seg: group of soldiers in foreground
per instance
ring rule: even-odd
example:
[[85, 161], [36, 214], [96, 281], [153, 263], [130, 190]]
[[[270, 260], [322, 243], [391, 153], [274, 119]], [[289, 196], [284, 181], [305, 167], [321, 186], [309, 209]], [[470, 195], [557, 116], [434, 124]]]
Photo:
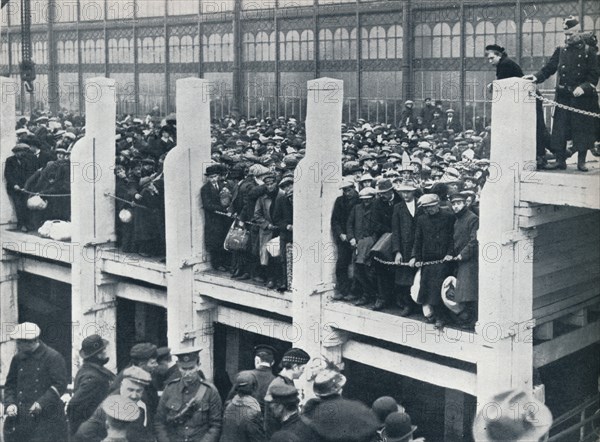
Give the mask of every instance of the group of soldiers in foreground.
[[[274, 374], [275, 349], [266, 344], [255, 347], [253, 369], [238, 372], [230, 392], [223, 392], [224, 406], [219, 391], [201, 372], [199, 359], [200, 347], [175, 351], [175, 362], [168, 348], [157, 349], [152, 343], [140, 343], [132, 347], [130, 364], [116, 375], [106, 368], [108, 341], [97, 335], [86, 336], [79, 352], [82, 363], [75, 378], [73, 393], [66, 405], [63, 401], [68, 381], [64, 358], [40, 339], [41, 329], [35, 324], [26, 322], [16, 325], [9, 336], [16, 342], [17, 351], [11, 361], [6, 383], [3, 405], [5, 414], [4, 435], [6, 442], [54, 442], [59, 441], [90, 442], [391, 442], [425, 441], [414, 436], [417, 429], [403, 406], [390, 396], [380, 397], [369, 407], [359, 401], [348, 399], [342, 395], [347, 379], [333, 363], [311, 363], [311, 356], [300, 348], [291, 348], [282, 355], [279, 373]], [[525, 392], [507, 391], [493, 397], [487, 405], [495, 407], [491, 416], [485, 406], [475, 419], [473, 433], [475, 441], [538, 441], [546, 437], [552, 423], [552, 416], [548, 408]], [[311, 381], [313, 398], [303, 402], [304, 390], [296, 387], [300, 378]]]

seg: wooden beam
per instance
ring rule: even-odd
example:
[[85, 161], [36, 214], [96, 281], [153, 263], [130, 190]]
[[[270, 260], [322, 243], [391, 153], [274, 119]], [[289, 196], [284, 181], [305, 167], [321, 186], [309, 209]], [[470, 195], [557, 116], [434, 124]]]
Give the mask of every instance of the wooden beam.
[[323, 314], [323, 323], [328, 324], [331, 328], [368, 336], [379, 339], [443, 356], [472, 363], [477, 361], [482, 350], [478, 343], [479, 338], [476, 333], [447, 328], [441, 331], [438, 330], [431, 324], [404, 317], [369, 310], [340, 303], [326, 305]]
[[597, 190], [600, 186], [600, 176], [596, 174], [585, 175], [583, 174], [573, 174], [541, 172], [536, 175], [540, 178], [538, 182], [531, 182], [525, 181], [521, 182], [521, 199], [525, 201], [545, 204], [562, 205], [593, 209], [597, 210], [600, 209], [600, 200], [598, 196]]
[[551, 363], [580, 350], [588, 346], [600, 341], [600, 322], [594, 322], [584, 327], [556, 338], [550, 341], [534, 346], [533, 353], [533, 366], [539, 368]]
[[163, 264], [163, 269], [151, 268], [146, 267], [151, 263], [146, 261], [132, 262], [125, 259], [125, 263], [121, 260], [114, 260], [106, 258], [101, 260], [101, 271], [114, 275], [147, 282], [154, 285], [166, 287], [167, 284], [166, 277], [167, 272]]
[[588, 214], [592, 211], [587, 208], [572, 207], [568, 206], [546, 205], [535, 205], [524, 202], [523, 205], [515, 210], [519, 217], [519, 227], [524, 228], [530, 228], [549, 223], [560, 221], [566, 219], [571, 219], [576, 216]]
[[271, 312], [281, 315], [291, 317], [292, 314], [291, 309], [292, 300], [291, 293], [285, 293], [281, 294], [275, 291], [271, 290], [251, 284], [246, 284], [235, 281], [230, 278], [207, 273], [196, 275], [196, 279], [194, 293], [212, 298], [216, 300], [253, 308]]
[[558, 321], [562, 323], [579, 327], [582, 327], [588, 324], [588, 309], [582, 308], [574, 312], [558, 318]]
[[600, 308], [600, 297], [594, 297], [596, 298], [589, 299], [584, 302], [572, 305], [568, 307], [562, 308], [558, 308], [554, 311], [545, 316], [537, 317], [537, 313], [538, 312], [534, 311], [534, 317], [536, 321], [536, 324], [542, 324], [551, 321], [560, 317], [566, 314], [569, 314], [577, 311], [581, 309], [587, 309], [590, 311], [597, 311], [598, 308]]
[[411, 378], [431, 384], [464, 392], [472, 395], [476, 394], [477, 377], [475, 373], [440, 364], [434, 362], [385, 349], [353, 340], [350, 340], [343, 345], [343, 358]]
[[25, 272], [69, 284], [71, 284], [71, 268], [59, 264], [42, 261], [31, 258], [23, 258], [19, 260], [19, 270]]
[[536, 326], [533, 331], [534, 338], [541, 340], [549, 340], [553, 339], [554, 335], [554, 322], [550, 321]]
[[29, 234], [4, 229], [2, 232], [2, 248], [5, 250], [25, 255], [30, 255], [65, 263], [72, 263], [79, 249], [77, 245], [67, 242], [58, 241]]
[[226, 325], [233, 328], [266, 336], [288, 342], [293, 342], [297, 339], [300, 332], [299, 327], [291, 322], [287, 322], [252, 313], [221, 305], [217, 309], [216, 322]]
[[148, 304], [155, 305], [160, 307], [167, 308], [167, 294], [166, 290], [157, 288], [150, 288], [148, 287], [126, 282], [119, 282], [116, 286], [116, 293], [117, 297]]

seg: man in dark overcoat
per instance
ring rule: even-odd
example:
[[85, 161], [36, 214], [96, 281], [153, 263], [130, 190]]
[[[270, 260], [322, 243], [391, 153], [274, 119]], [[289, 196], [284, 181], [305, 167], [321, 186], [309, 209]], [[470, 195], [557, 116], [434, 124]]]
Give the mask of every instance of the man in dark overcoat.
[[51, 442], [67, 440], [67, 427], [64, 406], [61, 397], [65, 392], [67, 385], [67, 373], [64, 358], [57, 352], [39, 339], [41, 331], [35, 323], [25, 322], [17, 325], [9, 337], [16, 341], [17, 351], [11, 362], [5, 385], [4, 405], [7, 418], [4, 424], [5, 442]]
[[[451, 262], [453, 250], [453, 227], [455, 218], [451, 211], [440, 208], [440, 197], [435, 194], [426, 194], [421, 197], [418, 202], [425, 212], [417, 217], [415, 239], [412, 254], [411, 264], [421, 267], [421, 282], [417, 302], [424, 306], [424, 313], [428, 322], [435, 322], [437, 327], [442, 328], [445, 322], [445, 312], [441, 297], [441, 289], [444, 281], [452, 272]], [[445, 261], [437, 264], [423, 266], [422, 263], [440, 260]]]
[[204, 212], [204, 238], [206, 248], [210, 255], [210, 259], [213, 269], [223, 271], [226, 269], [227, 261], [227, 254], [223, 247], [230, 223], [227, 217], [215, 212], [226, 212], [228, 209], [221, 204], [220, 193], [224, 185], [219, 179], [223, 171], [223, 166], [216, 164], [207, 167], [206, 171], [207, 181], [200, 190], [202, 205]]
[[69, 421], [69, 430], [71, 435], [75, 434], [81, 423], [88, 419], [96, 409], [108, 395], [110, 385], [115, 377], [114, 373], [103, 366], [110, 360], [106, 354], [106, 349], [108, 345], [108, 341], [96, 334], [84, 338], [79, 354], [84, 361], [75, 378], [73, 395], [67, 406], [67, 414]]
[[[577, 33], [579, 23], [577, 19], [571, 16], [564, 20], [563, 27], [565, 34], [565, 45], [557, 48], [545, 66], [535, 74], [524, 77], [540, 84], [556, 73], [557, 77], [556, 93], [555, 98], [556, 102], [584, 111], [600, 113], [600, 108], [596, 87], [600, 75], [596, 50], [585, 42], [581, 34]], [[557, 107], [554, 110], [554, 115], [551, 142], [551, 148], [557, 159], [557, 169], [566, 169], [566, 161], [567, 155], [566, 144], [569, 139], [573, 141], [573, 150], [578, 152], [577, 169], [584, 172], [588, 170], [585, 164], [587, 150], [592, 149], [597, 136], [600, 119]]]
[[345, 178], [340, 186], [343, 194], [336, 199], [332, 212], [331, 221], [332, 236], [335, 242], [337, 251], [336, 271], [336, 292], [333, 297], [333, 300], [339, 300], [343, 299], [350, 301], [356, 299], [352, 296], [351, 289], [352, 282], [349, 276], [349, 267], [352, 261], [352, 251], [347, 234], [347, 222], [352, 208], [359, 202], [358, 195], [353, 180]]
[[27, 200], [29, 195], [22, 192], [25, 187], [26, 180], [31, 177], [35, 171], [34, 165], [28, 156], [29, 146], [20, 142], [11, 150], [14, 154], [6, 159], [4, 173], [8, 194], [14, 204], [17, 220], [17, 228], [27, 231], [29, 210], [27, 208]]
[[[395, 188], [400, 193], [402, 200], [395, 205], [392, 217], [392, 250], [395, 256], [395, 264], [408, 263], [412, 255], [416, 226], [416, 219], [423, 211], [417, 208], [417, 202], [415, 198], [416, 187], [409, 183], [402, 183]], [[412, 313], [416, 306], [410, 295], [410, 289], [413, 284], [416, 271], [414, 267], [404, 266], [397, 266], [395, 273], [395, 284], [397, 288], [397, 292], [396, 303], [401, 309], [400, 315], [407, 316]]]
[[466, 205], [466, 199], [467, 195], [462, 193], [456, 193], [450, 197], [451, 204], [456, 217], [453, 239], [454, 247], [454, 251], [453, 255], [457, 261], [456, 277], [457, 281], [453, 301], [464, 304], [464, 309], [459, 319], [466, 324], [475, 322], [477, 315], [478, 287], [478, 246], [477, 233], [479, 225], [479, 218]]
[[[489, 63], [496, 67], [496, 79], [498, 80], [515, 77], [519, 78], [524, 75], [520, 66], [507, 55], [504, 48], [496, 44], [486, 45], [486, 55]], [[550, 137], [545, 125], [543, 107], [542, 101], [538, 99], [536, 102], [536, 158], [538, 168], [542, 169], [546, 168], [546, 163], [545, 154], [546, 148], [550, 148]], [[536, 90], [536, 95], [541, 96], [541, 94]]]
[[193, 442], [217, 442], [220, 436], [222, 424], [222, 406], [220, 397], [216, 387], [199, 376], [199, 348], [191, 348], [175, 353], [178, 359], [177, 363], [181, 373], [181, 378], [175, 379], [167, 385], [160, 399], [155, 419], [154, 428], [158, 442], [188, 441]]

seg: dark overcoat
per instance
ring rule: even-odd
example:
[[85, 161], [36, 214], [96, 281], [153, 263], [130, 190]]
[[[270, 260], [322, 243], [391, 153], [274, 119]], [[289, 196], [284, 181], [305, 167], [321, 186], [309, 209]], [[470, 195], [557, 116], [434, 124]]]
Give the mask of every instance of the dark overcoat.
[[[67, 428], [64, 407], [61, 397], [65, 392], [67, 384], [67, 374], [64, 358], [55, 350], [40, 341], [38, 348], [30, 355], [19, 352], [12, 359], [6, 380], [4, 401], [5, 407], [16, 404], [18, 411], [18, 416], [5, 419], [4, 429], [5, 441], [51, 442], [67, 440]], [[29, 414], [28, 409], [36, 402], [40, 404], [41, 413], [34, 417]]]
[[205, 218], [204, 227], [204, 235], [205, 245], [208, 251], [219, 251], [223, 249], [223, 244], [231, 223], [230, 219], [223, 215], [220, 215], [214, 212], [226, 212], [227, 208], [222, 206], [221, 202], [220, 193], [224, 186], [220, 181], [217, 185], [217, 190], [212, 183], [208, 182], [201, 187], [201, 200]]
[[351, 198], [348, 198], [343, 195], [339, 196], [335, 201], [334, 206], [332, 211], [331, 222], [332, 235], [335, 242], [339, 244], [341, 242], [340, 235], [347, 233], [347, 222], [351, 211], [354, 206], [359, 203], [358, 195], [355, 191]]
[[[418, 262], [436, 261], [453, 254], [453, 228], [455, 217], [451, 212], [443, 208], [436, 214], [432, 215], [424, 213], [417, 217], [415, 239], [412, 255]], [[441, 289], [444, 279], [452, 273], [452, 266], [449, 262], [439, 264], [423, 266], [421, 270], [421, 281], [419, 294], [417, 300], [419, 304], [437, 305], [441, 304]]]
[[[596, 88], [599, 78], [598, 57], [594, 49], [580, 41], [575, 43], [556, 48], [551, 58], [543, 68], [535, 74], [538, 83], [543, 82], [553, 74], [557, 73], [556, 102], [586, 111], [599, 113], [600, 109]], [[564, 149], [567, 140], [573, 139], [573, 150], [582, 151], [593, 148], [598, 132], [600, 124], [600, 119], [568, 111], [557, 107], [554, 111], [554, 116], [552, 138], [552, 149], [558, 152]], [[574, 97], [572, 91], [580, 86], [585, 93], [579, 97]]]
[[108, 369], [98, 364], [90, 362], [84, 362], [78, 371], [74, 383], [74, 390], [73, 395], [67, 407], [67, 414], [69, 421], [71, 435], [74, 434], [82, 423], [90, 417], [96, 409], [108, 395], [110, 385], [116, 376]]
[[457, 281], [455, 293], [455, 302], [475, 302], [478, 298], [478, 247], [477, 232], [479, 225], [479, 218], [470, 210], [466, 208], [457, 214], [454, 226], [454, 256], [461, 255], [461, 261], [458, 261], [456, 277]]
[[[403, 262], [408, 262], [411, 257], [414, 243], [416, 224], [416, 217], [420, 215], [422, 211], [416, 208], [414, 217], [408, 209], [406, 202], [402, 201], [395, 205], [392, 217], [392, 250], [394, 254], [401, 252]], [[396, 268], [395, 277], [395, 284], [402, 286], [411, 286], [414, 281], [415, 269], [407, 266], [400, 266]]]
[[266, 442], [265, 432], [263, 426], [263, 422], [261, 410], [257, 400], [251, 396], [242, 396], [236, 395], [226, 407], [224, 413], [222, 431], [219, 442]]

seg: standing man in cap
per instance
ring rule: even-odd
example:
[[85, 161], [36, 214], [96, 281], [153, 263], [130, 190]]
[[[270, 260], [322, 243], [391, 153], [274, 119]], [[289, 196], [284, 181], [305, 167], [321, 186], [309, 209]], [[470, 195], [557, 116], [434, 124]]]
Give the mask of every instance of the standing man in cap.
[[237, 376], [234, 386], [236, 394], [231, 401], [227, 404], [224, 412], [222, 433], [219, 442], [264, 442], [267, 440], [263, 426], [263, 421], [261, 409], [258, 402], [253, 396], [257, 387], [257, 382], [255, 376], [249, 371], [242, 371]]
[[108, 397], [102, 404], [102, 408], [107, 416], [106, 420], [107, 436], [101, 442], [128, 442], [127, 433], [130, 426], [140, 415], [139, 409], [135, 403], [129, 399], [119, 395]]
[[414, 103], [412, 100], [405, 100], [405, 107], [402, 112], [398, 126], [398, 127], [402, 128], [411, 127], [417, 121], [413, 113], [413, 109]]
[[[451, 273], [451, 261], [453, 257], [453, 239], [454, 215], [449, 211], [440, 208], [440, 197], [435, 194], [425, 194], [418, 201], [419, 206], [425, 211], [417, 217], [416, 224], [415, 238], [410, 265], [421, 267], [421, 282], [417, 302], [423, 306], [423, 312], [428, 322], [435, 323], [437, 328], [442, 328], [445, 323], [445, 312], [441, 297], [441, 290], [443, 282]], [[443, 262], [425, 266], [421, 264], [433, 261], [443, 261]]]
[[304, 421], [301, 417], [298, 408], [300, 401], [298, 391], [293, 385], [283, 385], [275, 385], [271, 391], [271, 399], [268, 404], [269, 410], [269, 414], [278, 424], [280, 430], [272, 435], [271, 440], [276, 440], [284, 433], [294, 434], [301, 441], [319, 441], [319, 437]]
[[159, 403], [154, 426], [158, 442], [217, 442], [221, 433], [222, 421], [222, 406], [220, 396], [215, 386], [202, 379], [199, 374], [200, 365], [199, 358], [200, 348], [189, 348], [175, 353], [178, 359], [177, 363], [182, 376], [167, 384]]
[[[506, 53], [504, 48], [496, 44], [490, 44], [485, 47], [486, 55], [489, 63], [496, 67], [496, 80], [516, 77], [520, 78], [524, 75], [522, 69], [514, 60], [510, 59]], [[536, 157], [538, 168], [543, 169], [546, 165], [545, 152], [547, 147], [550, 147], [550, 141], [548, 132], [545, 125], [542, 101], [538, 99], [536, 102]], [[541, 96], [541, 94], [536, 89], [536, 95]], [[487, 88], [491, 88], [491, 83]]]
[[[158, 366], [157, 358], [158, 354], [156, 345], [149, 343], [140, 343], [133, 346], [130, 351], [130, 363], [128, 367], [135, 366], [142, 369], [152, 376]], [[148, 406], [149, 418], [153, 419], [158, 403], [158, 393], [154, 385], [150, 383], [143, 389], [142, 401]], [[111, 391], [115, 391], [119, 389], [125, 371], [121, 371], [116, 377], [111, 386]]]
[[[539, 442], [546, 441], [553, 422], [553, 417], [548, 407], [536, 399], [528, 392], [516, 390], [512, 390], [500, 393], [489, 400], [486, 404], [493, 404], [493, 407], [483, 407], [476, 416], [473, 425], [473, 435], [475, 442], [503, 442], [509, 440], [513, 442]], [[495, 410], [490, 413], [490, 408]]]
[[[118, 390], [109, 395], [107, 399], [119, 401], [119, 397], [126, 398], [136, 404], [136, 407], [131, 410], [132, 413], [138, 412], [138, 416], [131, 424], [127, 430], [127, 438], [129, 442], [152, 442], [155, 440], [152, 432], [151, 417], [147, 405], [143, 400], [143, 394], [146, 387], [150, 384], [152, 379], [149, 373], [137, 366], [132, 366], [127, 368], [123, 372], [123, 376]], [[81, 424], [72, 439], [72, 442], [98, 442], [107, 436], [107, 430], [106, 426], [107, 416], [107, 412], [102, 404], [96, 408], [96, 409], [90, 418]]]
[[[577, 18], [570, 16], [563, 20], [563, 28], [565, 36], [565, 46], [557, 47], [548, 62], [536, 74], [523, 77], [536, 83], [542, 83], [556, 72], [557, 78], [555, 99], [557, 103], [572, 107], [586, 112], [600, 113], [600, 106], [598, 102], [598, 94], [596, 90], [600, 73], [598, 66], [597, 50], [588, 45], [579, 32], [579, 22]], [[589, 171], [585, 165], [587, 150], [592, 149], [600, 130], [600, 119], [585, 115], [561, 108], [557, 106], [554, 110], [554, 116], [551, 140], [551, 149], [557, 158], [556, 169], [566, 170], [566, 160], [568, 156], [566, 146], [567, 140], [572, 140], [574, 150], [578, 152], [577, 169], [584, 172]]]
[[[402, 183], [395, 188], [400, 193], [402, 200], [395, 205], [392, 217], [392, 250], [395, 255], [394, 258], [396, 264], [406, 263], [410, 260], [414, 243], [416, 228], [416, 220], [418, 216], [422, 214], [422, 209], [418, 208], [415, 196], [417, 188], [410, 183]], [[397, 294], [396, 303], [401, 309], [400, 315], [405, 316], [409, 316], [415, 309], [416, 305], [410, 295], [410, 289], [414, 282], [414, 277], [416, 272], [414, 268], [407, 266], [398, 266], [395, 271], [395, 285], [397, 288]]]
[[453, 133], [458, 133], [462, 131], [462, 125], [459, 120], [455, 115], [455, 113], [453, 109], [447, 109], [446, 112], [447, 117], [444, 125], [446, 130], [452, 130], [455, 132]]
[[356, 300], [351, 292], [352, 282], [349, 276], [349, 267], [352, 261], [352, 251], [347, 234], [347, 222], [353, 207], [359, 202], [358, 193], [355, 187], [354, 181], [348, 178], [343, 178], [340, 188], [342, 191], [342, 195], [336, 198], [332, 212], [331, 219], [331, 228], [337, 251], [336, 270], [336, 292], [333, 297], [333, 300], [340, 300], [344, 299], [348, 301]]
[[219, 164], [212, 164], [206, 168], [207, 181], [202, 187], [200, 191], [205, 220], [204, 221], [204, 238], [206, 248], [210, 255], [210, 261], [214, 270], [225, 271], [227, 264], [227, 253], [223, 248], [223, 244], [228, 231], [230, 221], [224, 216], [215, 212], [227, 212], [227, 207], [222, 206], [220, 195], [224, 185], [218, 180], [223, 172], [223, 166]]
[[16, 341], [17, 352], [11, 361], [5, 384], [4, 405], [7, 418], [4, 424], [5, 442], [39, 442], [62, 441], [67, 439], [67, 425], [61, 396], [65, 393], [67, 384], [67, 373], [64, 359], [59, 353], [40, 340], [40, 329], [35, 323], [25, 322], [17, 325], [10, 338]]
[[22, 192], [25, 187], [25, 183], [35, 171], [35, 166], [28, 154], [29, 150], [29, 146], [23, 143], [19, 143], [12, 149], [13, 155], [6, 159], [4, 171], [4, 175], [6, 182], [7, 192], [14, 206], [17, 219], [17, 228], [24, 232], [28, 232], [29, 217], [28, 219], [29, 212], [27, 206], [28, 195]]
[[420, 116], [422, 117], [423, 121], [424, 127], [429, 128], [433, 120], [433, 113], [435, 108], [431, 99], [431, 98], [427, 97], [429, 98], [425, 98], [423, 107], [421, 110]]
[[75, 378], [73, 395], [67, 406], [67, 414], [69, 421], [69, 430], [71, 435], [75, 434], [80, 425], [88, 419], [109, 393], [109, 388], [115, 377], [114, 373], [103, 366], [109, 361], [106, 349], [109, 343], [99, 335], [95, 334], [84, 338], [81, 349], [79, 353], [84, 362], [78, 371]]
[[265, 426], [268, 436], [270, 436], [279, 429], [278, 421], [270, 414], [268, 404], [272, 399], [272, 392], [275, 387], [284, 385], [295, 386], [294, 381], [300, 378], [304, 373], [306, 366], [310, 360], [310, 355], [303, 350], [298, 348], [291, 348], [285, 352], [281, 362], [282, 369], [268, 387], [264, 400], [267, 405], [265, 408]]
[[168, 347], [161, 347], [157, 349], [157, 362], [158, 366], [152, 376], [155, 387], [159, 393], [163, 391], [167, 383], [176, 378], [180, 377], [180, 373], [178, 367], [171, 354], [171, 349]]

